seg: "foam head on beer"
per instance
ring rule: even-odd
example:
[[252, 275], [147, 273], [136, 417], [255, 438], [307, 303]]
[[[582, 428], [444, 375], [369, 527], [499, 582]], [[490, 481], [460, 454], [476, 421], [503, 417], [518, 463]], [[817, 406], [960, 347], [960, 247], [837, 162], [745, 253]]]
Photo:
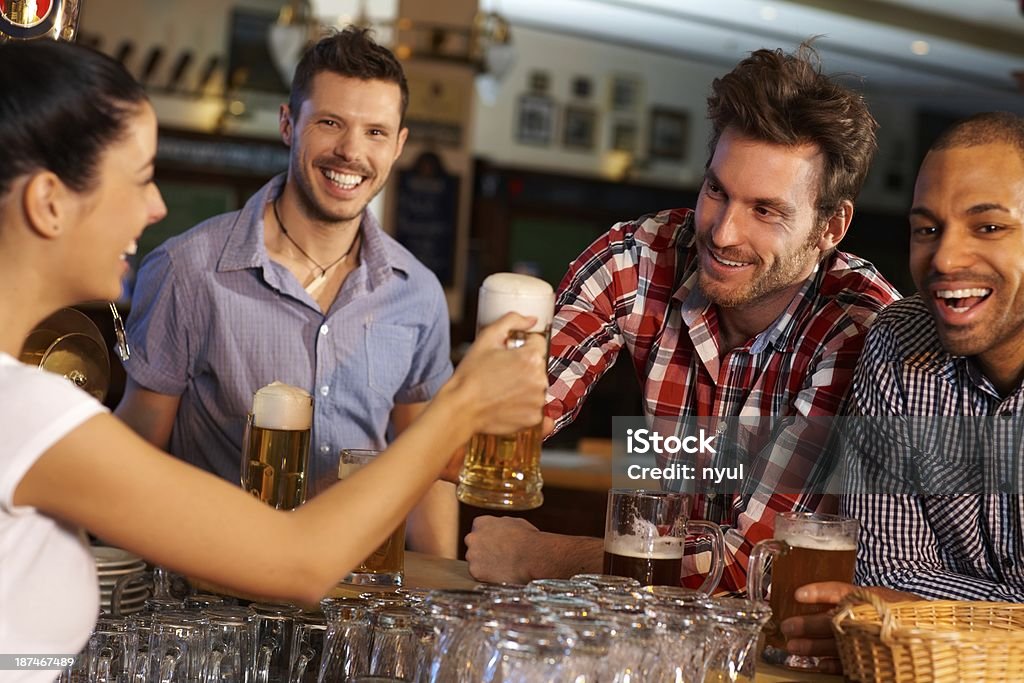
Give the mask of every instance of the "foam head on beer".
[[263, 429], [293, 431], [310, 430], [312, 421], [312, 400], [310, 394], [302, 389], [276, 381], [256, 391], [253, 402], [253, 425]]
[[537, 321], [529, 332], [546, 332], [550, 326], [554, 310], [554, 291], [550, 284], [538, 278], [516, 273], [495, 273], [485, 279], [479, 291], [478, 316], [478, 326], [485, 327], [509, 312], [515, 312], [521, 315], [535, 317]]
[[786, 530], [776, 532], [775, 536], [777, 540], [785, 541], [790, 547], [812, 550], [835, 551], [856, 551], [856, 537], [834, 535], [825, 537], [797, 531]]

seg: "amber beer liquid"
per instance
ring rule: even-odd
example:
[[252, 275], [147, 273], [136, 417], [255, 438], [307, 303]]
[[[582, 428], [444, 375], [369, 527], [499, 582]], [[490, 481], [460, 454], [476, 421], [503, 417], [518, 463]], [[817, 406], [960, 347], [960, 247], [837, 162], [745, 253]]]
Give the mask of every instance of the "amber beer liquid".
[[312, 414], [312, 397], [305, 391], [279, 382], [275, 382], [256, 391], [253, 402], [253, 412], [249, 415], [244, 436], [241, 469], [241, 486], [265, 503], [278, 509], [292, 509], [302, 504], [305, 499]]
[[404, 520], [395, 531], [370, 555], [352, 572], [352, 576], [346, 579], [346, 583], [355, 583], [377, 585], [401, 585], [404, 571], [404, 553], [406, 524]]
[[[342, 583], [361, 585], [402, 586], [404, 571], [404, 557], [406, 522], [403, 520], [384, 542], [377, 548], [359, 565], [346, 576]], [[380, 452], [372, 450], [345, 449], [340, 452], [338, 474], [338, 479], [345, 479], [357, 470], [373, 461]]]
[[[773, 562], [771, 599], [772, 621], [778, 625], [790, 617], [816, 614], [827, 610], [830, 606], [800, 603], [794, 600], [794, 592], [800, 587], [809, 583], [821, 581], [839, 581], [849, 583], [853, 582], [856, 556], [856, 541], [844, 538], [826, 539], [788, 535], [781, 538], [789, 545], [789, 550], [778, 555]], [[778, 628], [769, 629], [766, 645], [785, 650], [785, 638]]]
[[653, 545], [641, 537], [631, 536], [614, 536], [611, 540], [605, 540], [603, 574], [634, 578], [643, 585], [656, 585], [679, 586], [684, 550], [684, 539], [671, 537], [658, 538]]
[[[543, 503], [542, 482], [539, 467], [541, 449], [543, 438], [540, 424], [512, 435], [502, 436], [479, 434], [472, 438], [467, 449], [459, 489], [460, 501], [480, 507], [498, 507], [502, 509], [531, 509], [539, 506]], [[513, 333], [507, 342], [510, 347], [521, 346], [528, 334], [541, 334], [547, 339], [549, 328], [542, 332], [532, 333]]]
[[280, 430], [251, 427], [247, 452], [247, 465], [243, 474], [243, 487], [260, 500], [278, 509], [293, 509], [305, 501], [305, 477], [307, 468], [310, 437], [310, 430]]
[[[538, 425], [507, 436], [477, 434], [470, 440], [457, 488], [457, 498], [464, 503], [483, 508], [513, 510], [535, 509], [543, 503], [540, 457], [542, 438], [539, 414]], [[513, 332], [506, 342], [512, 348], [523, 345], [529, 334], [538, 334], [549, 337], [554, 305], [554, 289], [546, 282], [529, 276], [511, 273], [497, 273], [486, 278], [480, 290], [478, 310], [478, 327], [484, 327], [511, 311], [538, 319], [534, 327], [527, 331]]]
[[766, 581], [766, 560], [772, 559], [770, 604], [773, 615], [764, 630], [766, 637], [763, 658], [770, 663], [800, 670], [819, 671], [832, 669], [837, 663], [834, 657], [791, 655], [785, 649], [785, 639], [779, 627], [788, 617], [812, 615], [827, 611], [830, 605], [803, 604], [796, 602], [794, 593], [800, 587], [813, 582], [834, 581], [849, 583], [853, 582], [859, 524], [857, 520], [831, 514], [784, 512], [775, 516], [774, 538], [758, 542], [753, 549], [748, 562], [747, 589], [750, 600], [763, 600], [768, 588]]

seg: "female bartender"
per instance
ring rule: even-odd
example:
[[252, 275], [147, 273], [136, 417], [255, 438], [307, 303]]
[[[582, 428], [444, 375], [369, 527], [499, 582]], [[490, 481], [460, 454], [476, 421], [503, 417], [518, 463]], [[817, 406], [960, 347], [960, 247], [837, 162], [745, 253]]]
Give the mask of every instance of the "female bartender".
[[113, 59], [64, 42], [0, 43], [0, 280], [3, 292], [0, 309], [0, 653], [74, 653], [86, 642], [99, 607], [93, 556], [84, 540], [83, 529], [170, 569], [243, 592], [303, 602], [316, 601], [388, 535], [446, 466], [458, 466], [452, 455], [476, 432], [509, 433], [538, 422], [546, 386], [542, 342], [513, 351], [502, 348], [508, 330], [527, 327], [534, 321], [511, 314], [480, 334], [477, 343], [422, 416], [373, 464], [293, 512], [275, 511], [235, 486], [153, 449], [92, 398], [59, 377], [19, 363], [15, 358], [32, 327], [55, 310], [77, 302], [117, 297], [126, 262], [144, 228], [167, 212], [153, 180], [157, 133], [156, 116], [141, 87]]

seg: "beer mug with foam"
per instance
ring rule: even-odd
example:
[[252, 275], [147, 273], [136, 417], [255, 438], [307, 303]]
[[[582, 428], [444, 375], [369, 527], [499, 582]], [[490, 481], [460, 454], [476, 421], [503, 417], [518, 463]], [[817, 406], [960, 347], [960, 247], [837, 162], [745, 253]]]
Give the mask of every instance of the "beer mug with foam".
[[[538, 414], [538, 424], [513, 435], [502, 436], [478, 434], [471, 439], [460, 475], [457, 490], [457, 498], [466, 504], [490, 509], [527, 510], [539, 507], [543, 503], [540, 457], [542, 437], [540, 424], [542, 416]], [[478, 329], [490, 324], [509, 312], [535, 317], [537, 321], [530, 330], [513, 332], [507, 341], [509, 347], [521, 346], [530, 334], [541, 334], [548, 339], [554, 310], [554, 291], [548, 283], [537, 278], [513, 273], [495, 273], [486, 278], [480, 288], [478, 310]]]
[[275, 382], [258, 390], [254, 396], [252, 412], [248, 417], [243, 440], [241, 471], [241, 486], [264, 502], [278, 509], [293, 509], [305, 501], [306, 474], [308, 469], [310, 434], [313, 412], [313, 399], [305, 390], [279, 382]]
[[707, 521], [689, 521], [688, 516], [692, 499], [686, 494], [663, 491], [624, 489], [609, 490], [604, 542], [604, 574], [632, 577], [644, 585], [679, 586], [687, 535], [699, 529], [712, 538], [712, 555], [709, 573], [699, 590], [709, 595], [721, 580], [724, 564], [724, 538], [719, 526]]
[[773, 614], [765, 628], [766, 638], [764, 658], [773, 663], [797, 669], [816, 670], [821, 668], [821, 658], [791, 655], [785, 651], [785, 637], [778, 626], [789, 617], [811, 615], [829, 610], [829, 605], [803, 604], [795, 601], [794, 594], [799, 587], [813, 582], [836, 581], [849, 583], [853, 581], [859, 524], [857, 520], [828, 514], [787, 512], [776, 515], [773, 539], [761, 541], [754, 548], [749, 560], [747, 592], [752, 600], [763, 600], [765, 592], [765, 560], [772, 557], [770, 606]]
[[[392, 586], [402, 586], [404, 571], [404, 554], [406, 522], [403, 520], [384, 542], [379, 546], [358, 566], [349, 573], [342, 581], [346, 584]], [[338, 469], [338, 479], [345, 479], [361, 468], [369, 464], [380, 454], [376, 450], [343, 449], [340, 453]]]

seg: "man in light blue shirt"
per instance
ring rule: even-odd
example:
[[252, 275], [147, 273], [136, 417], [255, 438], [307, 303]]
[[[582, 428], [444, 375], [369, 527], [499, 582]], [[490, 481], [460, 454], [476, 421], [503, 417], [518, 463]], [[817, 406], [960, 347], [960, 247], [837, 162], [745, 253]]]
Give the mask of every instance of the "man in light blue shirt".
[[[402, 125], [409, 94], [401, 67], [389, 51], [373, 42], [365, 31], [351, 28], [311, 46], [297, 67], [289, 103], [281, 107], [280, 132], [290, 149], [288, 173], [271, 180], [238, 211], [213, 218], [161, 246], [146, 259], [139, 272], [127, 328], [133, 355], [126, 364], [128, 384], [117, 414], [150, 442], [237, 484], [245, 419], [256, 390], [276, 380], [307, 389], [315, 398], [310, 467], [310, 479], [336, 478], [336, 458], [340, 448], [384, 448], [390, 428], [399, 432], [413, 420], [451, 373], [447, 305], [438, 279], [381, 228], [366, 206], [384, 185], [409, 133]], [[413, 549], [454, 557], [457, 534], [457, 510], [452, 485], [439, 483], [409, 519], [408, 536]]]

